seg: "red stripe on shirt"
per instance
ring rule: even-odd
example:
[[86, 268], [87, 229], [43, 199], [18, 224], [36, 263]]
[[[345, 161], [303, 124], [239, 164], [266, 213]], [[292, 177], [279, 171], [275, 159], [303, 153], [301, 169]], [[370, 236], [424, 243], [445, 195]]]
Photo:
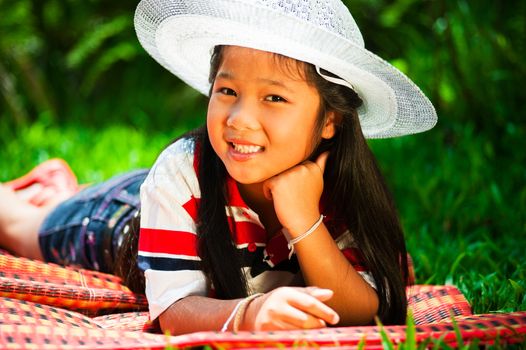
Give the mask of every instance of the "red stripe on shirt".
[[251, 243], [266, 243], [267, 237], [266, 231], [262, 227], [255, 223], [246, 221], [234, 222], [232, 217], [228, 217], [229, 224], [231, 228], [234, 227], [235, 231], [235, 240], [237, 245]]
[[228, 205], [231, 206], [235, 206], [244, 208], [248, 208], [247, 204], [244, 201], [239, 192], [239, 190], [236, 181], [229, 175], [227, 175], [226, 180], [226, 184], [229, 196], [228, 201]]
[[197, 257], [197, 239], [196, 235], [188, 232], [157, 229], [140, 228], [139, 245], [139, 251], [154, 253], [159, 253], [179, 255], [193, 256]]
[[198, 208], [200, 199], [196, 198], [192, 195], [190, 200], [188, 201], [184, 204], [182, 206], [188, 213], [191, 217], [194, 222], [198, 222]]

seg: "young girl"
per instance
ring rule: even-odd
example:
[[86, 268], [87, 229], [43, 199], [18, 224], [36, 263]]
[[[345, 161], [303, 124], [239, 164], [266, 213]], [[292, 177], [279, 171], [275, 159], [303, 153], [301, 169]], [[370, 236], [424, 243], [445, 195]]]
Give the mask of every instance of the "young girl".
[[[386, 324], [404, 323], [406, 308], [407, 257], [403, 235], [393, 201], [364, 138], [393, 137], [424, 131], [436, 124], [436, 114], [430, 102], [406, 76], [364, 48], [362, 37], [348, 9], [338, 0], [213, 0], [143, 0], [136, 9], [135, 24], [140, 42], [153, 58], [187, 83], [210, 97], [205, 127], [185, 135], [164, 150], [148, 174], [135, 173], [83, 191], [44, 214], [37, 214], [33, 231], [33, 255], [50, 261], [79, 263], [129, 276], [131, 258], [121, 258], [132, 251], [144, 276], [151, 318], [159, 320], [162, 330], [175, 334], [204, 330], [244, 330], [317, 328], [329, 325], [371, 324], [376, 314]], [[133, 196], [141, 182], [141, 207], [138, 249], [134, 244], [133, 226], [137, 203], [121, 199]], [[3, 225], [0, 216], [0, 242], [20, 242], [22, 234]], [[76, 217], [77, 228], [60, 231], [51, 227], [59, 218], [65, 228], [70, 217]], [[15, 203], [16, 195], [3, 187], [1, 195]], [[19, 243], [11, 243], [8, 248], [20, 253]], [[92, 227], [99, 217], [104, 224]], [[67, 210], [70, 215], [56, 215]]]

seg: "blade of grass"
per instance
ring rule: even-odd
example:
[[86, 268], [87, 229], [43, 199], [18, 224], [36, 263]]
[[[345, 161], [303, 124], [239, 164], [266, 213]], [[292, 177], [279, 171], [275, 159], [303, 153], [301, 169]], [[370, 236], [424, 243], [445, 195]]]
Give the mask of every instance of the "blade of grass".
[[382, 341], [382, 346], [384, 350], [394, 350], [394, 346], [392, 342], [386, 332], [385, 332], [383, 324], [381, 322], [378, 317], [375, 317], [375, 320], [377, 325], [380, 329], [380, 333]]
[[451, 319], [452, 323], [455, 333], [457, 341], [457, 347], [460, 348], [465, 348], [465, 347], [460, 329], [455, 319], [453, 312], [451, 310]]
[[365, 347], [365, 342], [366, 344], [365, 338], [366, 340], [365, 334], [360, 340], [357, 347], [358, 350], [363, 350]]
[[406, 334], [405, 345], [405, 349], [410, 350], [414, 350], [417, 348], [416, 343], [416, 328], [412, 312], [410, 309], [408, 312], [406, 324]]

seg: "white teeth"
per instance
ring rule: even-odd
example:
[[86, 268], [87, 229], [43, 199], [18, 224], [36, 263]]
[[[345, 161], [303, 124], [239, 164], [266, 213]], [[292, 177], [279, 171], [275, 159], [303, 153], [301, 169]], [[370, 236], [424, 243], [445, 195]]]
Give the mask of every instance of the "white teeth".
[[236, 151], [240, 153], [246, 154], [250, 153], [254, 153], [258, 152], [263, 149], [263, 147], [254, 145], [243, 145], [232, 143], [233, 146]]

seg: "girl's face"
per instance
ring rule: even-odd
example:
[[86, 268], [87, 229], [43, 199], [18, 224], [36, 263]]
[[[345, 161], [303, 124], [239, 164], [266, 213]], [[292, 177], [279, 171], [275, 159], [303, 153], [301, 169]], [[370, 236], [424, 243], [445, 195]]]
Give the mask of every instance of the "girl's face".
[[[320, 97], [315, 87], [308, 84], [303, 76], [303, 69], [289, 69], [296, 63], [292, 62], [290, 67], [283, 67], [284, 59], [278, 59], [272, 53], [241, 47], [230, 46], [224, 48], [221, 62], [212, 88], [207, 117], [207, 126], [211, 145], [226, 167], [229, 174], [240, 184], [258, 184], [306, 160], [313, 150], [318, 135], [315, 135], [316, 121], [320, 104]], [[334, 133], [333, 117], [329, 119], [322, 129], [321, 137], [330, 138]]]

